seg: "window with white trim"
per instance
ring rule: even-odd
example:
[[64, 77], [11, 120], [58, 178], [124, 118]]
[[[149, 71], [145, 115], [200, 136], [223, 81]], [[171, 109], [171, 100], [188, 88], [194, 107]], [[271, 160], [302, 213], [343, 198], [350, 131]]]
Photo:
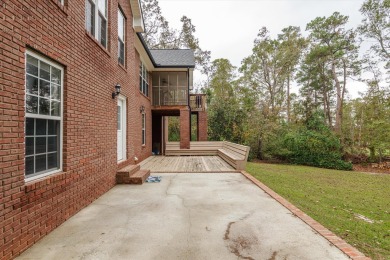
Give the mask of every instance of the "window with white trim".
[[63, 71], [61, 66], [39, 55], [27, 51], [26, 58], [26, 75], [25, 117], [25, 176], [28, 178], [43, 174], [55, 172], [61, 169], [61, 153], [62, 145], [61, 141], [62, 109]]
[[85, 17], [85, 22], [86, 30], [98, 40], [102, 46], [107, 47], [107, 0], [86, 0]]
[[146, 114], [144, 113], [142, 113], [142, 145], [145, 145], [146, 143]]
[[140, 91], [146, 96], [148, 96], [149, 92], [149, 73], [146, 68], [144, 64], [141, 61], [140, 64]]
[[118, 62], [122, 65], [124, 65], [125, 61], [125, 17], [121, 10], [119, 8], [118, 10]]

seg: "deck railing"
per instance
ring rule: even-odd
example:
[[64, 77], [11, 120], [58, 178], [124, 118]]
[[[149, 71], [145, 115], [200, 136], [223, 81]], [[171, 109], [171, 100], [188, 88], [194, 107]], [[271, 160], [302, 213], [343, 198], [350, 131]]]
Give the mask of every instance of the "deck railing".
[[190, 103], [191, 111], [204, 111], [207, 109], [206, 94], [190, 94]]

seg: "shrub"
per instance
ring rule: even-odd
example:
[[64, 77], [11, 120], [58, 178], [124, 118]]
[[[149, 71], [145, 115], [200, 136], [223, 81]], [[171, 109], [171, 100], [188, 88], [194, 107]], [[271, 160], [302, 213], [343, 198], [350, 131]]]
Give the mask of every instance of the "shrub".
[[293, 163], [313, 166], [332, 169], [347, 170], [352, 170], [352, 164], [342, 160], [341, 145], [339, 140], [323, 122], [323, 121], [319, 115], [315, 115], [308, 120], [305, 126], [293, 132], [287, 134], [284, 139], [284, 145], [290, 152], [285, 154], [288, 160]]

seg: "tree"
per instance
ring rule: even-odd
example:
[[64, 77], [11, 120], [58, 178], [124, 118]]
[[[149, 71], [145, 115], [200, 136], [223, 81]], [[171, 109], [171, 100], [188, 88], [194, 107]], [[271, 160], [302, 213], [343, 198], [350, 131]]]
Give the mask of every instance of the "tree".
[[287, 74], [286, 88], [287, 118], [287, 122], [290, 122], [291, 117], [290, 112], [291, 108], [290, 89], [290, 84], [294, 75], [295, 70], [303, 52], [307, 45], [306, 39], [301, 35], [299, 27], [290, 26], [282, 30], [283, 33], [278, 35], [278, 39], [282, 52], [284, 52], [283, 57], [284, 57], [282, 65], [284, 68], [286, 76]]
[[366, 0], [363, 4], [360, 10], [364, 17], [361, 24], [358, 29], [361, 34], [366, 37], [375, 41], [371, 48], [380, 58], [382, 61], [386, 62], [387, 68], [390, 68], [390, 5], [390, 0]]
[[175, 49], [184, 48], [193, 49], [195, 52], [195, 61], [197, 66], [203, 74], [209, 76], [210, 68], [210, 58], [211, 52], [202, 50], [200, 47], [199, 41], [195, 36], [196, 28], [192, 23], [191, 19], [186, 16], [182, 16], [180, 20], [182, 22], [182, 26], [180, 30], [170, 28], [168, 21], [163, 16], [158, 0], [142, 0], [142, 5], [145, 27], [145, 31], [143, 34], [145, 41], [150, 49]]
[[354, 30], [346, 30], [345, 26], [348, 20], [348, 17], [336, 12], [329, 17], [318, 17], [312, 21], [307, 25], [307, 29], [310, 33], [310, 38], [314, 44], [313, 46], [316, 50], [316, 55], [320, 58], [324, 58], [329, 61], [329, 67], [333, 80], [336, 93], [336, 116], [334, 128], [337, 134], [341, 137], [342, 135], [342, 130], [343, 108], [348, 78], [359, 73], [360, 63], [357, 58], [358, 56], [358, 48], [356, 44], [356, 38]]
[[279, 117], [285, 98], [284, 86], [287, 78], [287, 70], [284, 61], [286, 53], [282, 48], [279, 41], [270, 38], [267, 28], [263, 27], [259, 32], [257, 37], [254, 42], [253, 53], [242, 61], [242, 65], [239, 70], [243, 74], [242, 79], [248, 87], [252, 88], [255, 90], [258, 97], [259, 106], [266, 117], [271, 117], [275, 118]]
[[217, 59], [212, 62], [210, 87], [207, 89], [209, 105], [208, 109], [209, 125], [209, 139], [215, 141], [228, 140], [234, 142], [242, 143], [242, 136], [243, 132], [242, 128], [244, 117], [245, 116], [238, 102], [235, 90], [236, 83], [235, 80], [236, 76], [235, 72], [236, 68], [226, 59]]

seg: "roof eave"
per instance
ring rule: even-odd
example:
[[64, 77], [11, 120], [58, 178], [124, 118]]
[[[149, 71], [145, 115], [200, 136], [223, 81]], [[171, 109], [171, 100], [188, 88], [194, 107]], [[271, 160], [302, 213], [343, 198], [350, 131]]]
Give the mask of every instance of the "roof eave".
[[143, 17], [140, 0], [129, 0], [130, 2], [131, 7], [133, 15], [133, 27], [135, 31], [135, 32], [140, 33], [145, 31], [145, 29]]
[[146, 52], [149, 57], [150, 60], [155, 68], [190, 68], [194, 69], [195, 67], [195, 65], [177, 65], [173, 66], [157, 64], [152, 55], [146, 43], [141, 34], [142, 33], [137, 33], [137, 35], [142, 45]]

